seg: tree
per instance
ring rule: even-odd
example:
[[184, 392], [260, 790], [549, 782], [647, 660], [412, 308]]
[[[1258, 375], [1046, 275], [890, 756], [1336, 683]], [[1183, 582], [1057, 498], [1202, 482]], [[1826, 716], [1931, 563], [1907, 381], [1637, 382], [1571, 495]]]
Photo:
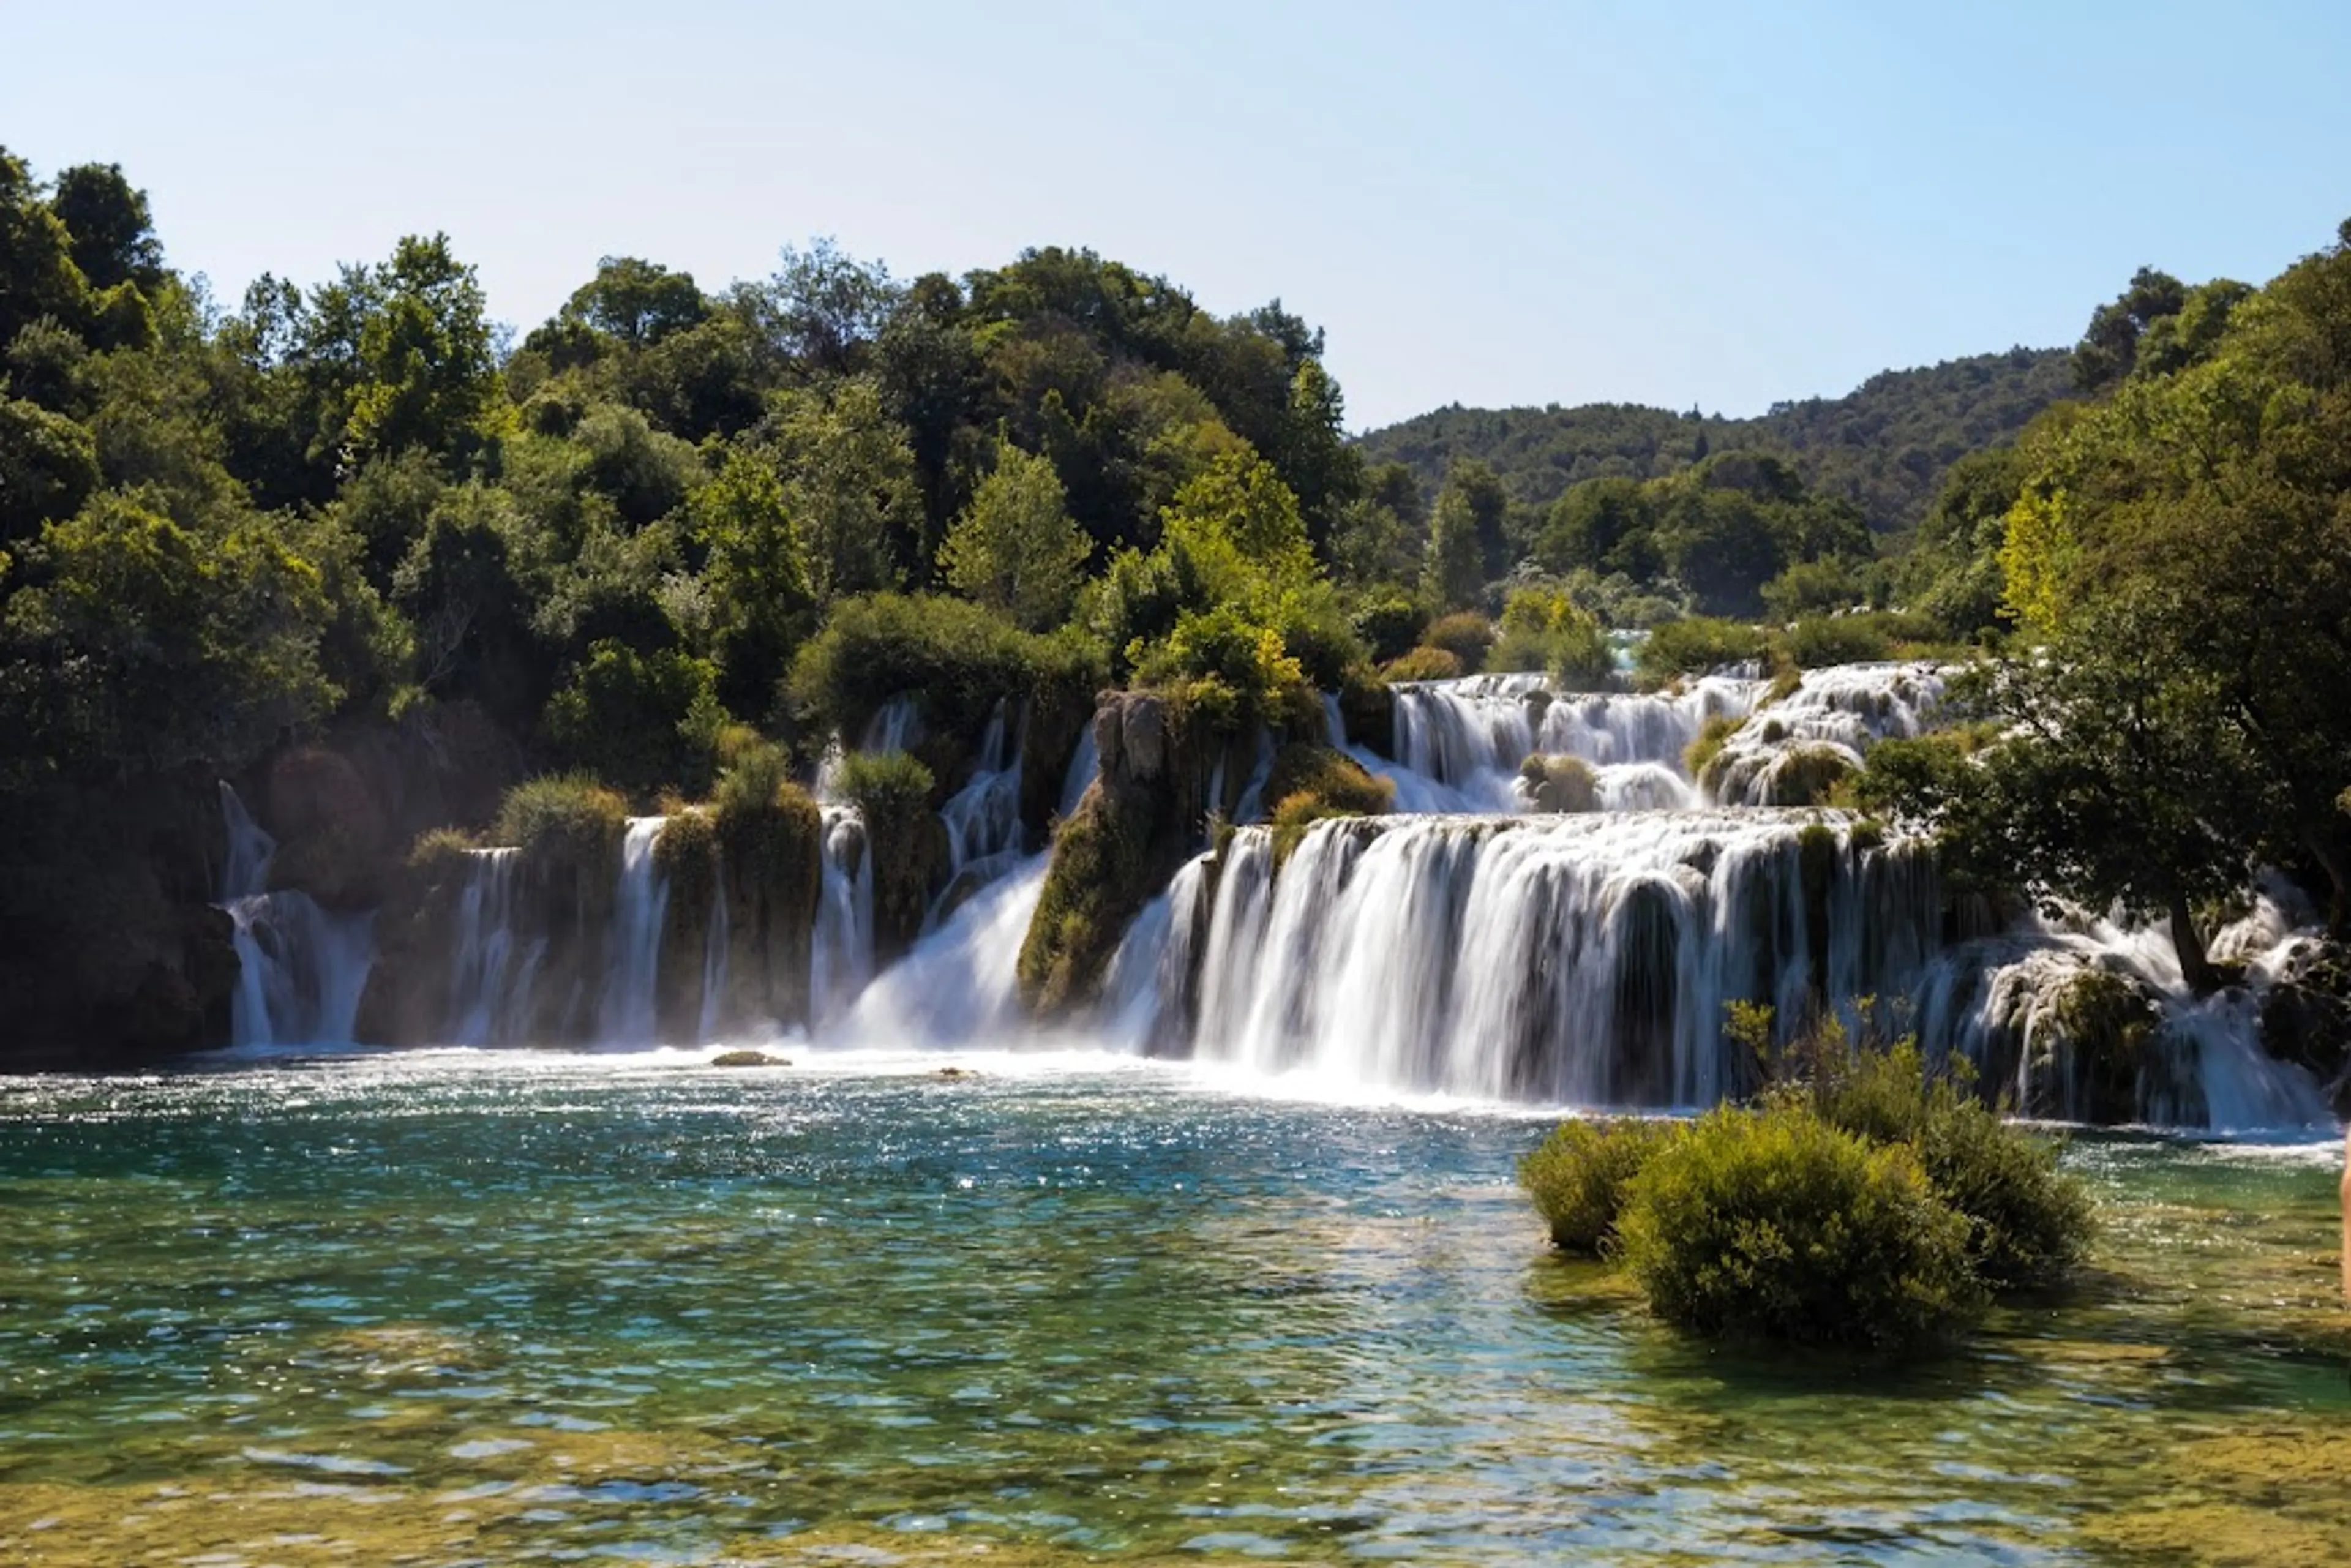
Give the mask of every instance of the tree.
[[2230, 722], [2223, 687], [2169, 632], [2182, 607], [2150, 590], [2102, 600], [2083, 608], [2037, 655], [1980, 665], [1951, 695], [1957, 711], [1998, 728], [1998, 738], [1970, 758], [1944, 738], [1887, 742], [1872, 751], [1864, 803], [1935, 833], [1951, 871], [1981, 885], [2020, 886], [2043, 902], [2159, 917], [2168, 923], [2187, 982], [2201, 992], [2216, 984], [2197, 912], [2241, 888], [2247, 873], [2259, 793], [2254, 767]]
[[1426, 570], [1430, 591], [1448, 609], [1472, 604], [1492, 575], [1489, 534], [1498, 545], [1505, 506], [1499, 481], [1489, 465], [1475, 460], [1458, 462], [1448, 472], [1433, 509]]
[[1050, 462], [1006, 444], [1000, 447], [996, 468], [980, 483], [971, 505], [948, 535], [939, 556], [942, 573], [955, 590], [1005, 614], [1028, 630], [1044, 630], [1066, 617], [1092, 546], [1067, 514], [1064, 490]]
[[599, 261], [596, 277], [571, 295], [559, 314], [561, 319], [580, 321], [634, 348], [645, 347], [700, 324], [709, 314], [709, 306], [690, 275], [636, 258], [606, 256]]
[[897, 586], [908, 564], [922, 564], [923, 509], [913, 461], [903, 428], [888, 417], [874, 381], [857, 375], [820, 389], [782, 394], [763, 430], [805, 551], [809, 588], [820, 605], [851, 595]]
[[2134, 275], [2129, 285], [2116, 299], [2097, 308], [2073, 356], [2073, 371], [2077, 388], [2089, 392], [2109, 387], [2130, 374], [2136, 364], [2140, 340], [2158, 320], [2178, 315], [2186, 302], [2186, 289], [2179, 280], [2157, 269], [2142, 267]]
[[67, 169], [57, 176], [50, 205], [71, 236], [71, 257], [92, 287], [104, 291], [130, 282], [149, 294], [161, 286], [164, 276], [161, 246], [153, 233], [147, 195], [128, 183], [119, 165], [91, 163]]

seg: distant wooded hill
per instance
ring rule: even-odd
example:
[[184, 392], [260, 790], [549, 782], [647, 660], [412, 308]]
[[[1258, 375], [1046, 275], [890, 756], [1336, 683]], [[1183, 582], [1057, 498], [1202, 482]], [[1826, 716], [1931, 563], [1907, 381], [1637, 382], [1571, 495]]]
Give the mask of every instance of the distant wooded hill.
[[1701, 417], [1630, 403], [1494, 410], [1449, 406], [1366, 434], [1358, 443], [1370, 463], [1402, 462], [1413, 469], [1426, 494], [1433, 494], [1456, 458], [1481, 458], [1499, 473], [1512, 502], [1546, 507], [1572, 484], [1601, 476], [1651, 478], [1672, 473], [1709, 454], [1742, 448], [1786, 452], [1813, 490], [1853, 501], [1879, 532], [1907, 531], [1924, 515], [1950, 464], [1970, 451], [2010, 439], [2043, 407], [2073, 392], [2068, 350], [2017, 348], [1917, 369], [1880, 372], [1846, 397], [1782, 402], [1754, 420]]

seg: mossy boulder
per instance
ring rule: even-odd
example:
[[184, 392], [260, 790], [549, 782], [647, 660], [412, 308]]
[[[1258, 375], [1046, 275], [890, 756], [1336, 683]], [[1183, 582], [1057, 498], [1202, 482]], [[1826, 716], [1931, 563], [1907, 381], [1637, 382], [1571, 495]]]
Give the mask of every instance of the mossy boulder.
[[1182, 704], [1149, 692], [1107, 692], [1098, 699], [1093, 728], [1102, 772], [1077, 809], [1056, 831], [1049, 871], [1018, 960], [1018, 979], [1022, 1004], [1040, 1017], [1063, 1016], [1096, 1000], [1110, 961], [1129, 924], [1190, 852], [1200, 829], [1209, 747]]
[[374, 922], [377, 957], [361, 997], [355, 1022], [355, 1036], [365, 1043], [401, 1046], [441, 1043], [453, 1006], [459, 906], [477, 864], [468, 838], [454, 830], [437, 830], [422, 836], [389, 878]]
[[854, 754], [844, 762], [841, 776], [841, 791], [856, 805], [864, 826], [866, 848], [872, 860], [875, 961], [885, 965], [904, 953], [919, 934], [935, 896], [942, 890], [950, 857], [946, 830], [936, 812], [935, 786], [932, 772], [915, 758], [903, 753]]
[[2159, 1002], [2138, 979], [2113, 970], [2091, 967], [2080, 970], [2057, 991], [2043, 1025], [2034, 1034], [2025, 1068], [2026, 1112], [2109, 1125], [2138, 1119], [2150, 1103], [2175, 1097], [2184, 1087], [2159, 1081], [2158, 1054], [2151, 1050], [2162, 1024]]
[[655, 867], [667, 886], [656, 971], [655, 1021], [660, 1039], [675, 1041], [697, 1039], [704, 1016], [720, 882], [719, 852], [715, 818], [707, 808], [692, 808], [669, 814], [653, 846]]
[[1464, 663], [1455, 653], [1440, 648], [1423, 646], [1413, 649], [1381, 668], [1382, 678], [1390, 683], [1402, 683], [1457, 679], [1466, 673]]
[[1526, 758], [1520, 771], [1520, 794], [1531, 810], [1552, 814], [1579, 814], [1599, 810], [1602, 806], [1597, 773], [1590, 764], [1572, 755], [1535, 755]]
[[1369, 669], [1352, 669], [1338, 691], [1338, 706], [1348, 741], [1385, 758], [1395, 758], [1394, 720], [1394, 696], [1387, 681]]
[[813, 931], [822, 877], [822, 815], [812, 798], [787, 778], [781, 754], [770, 747], [739, 758], [721, 778], [711, 813], [711, 835], [726, 920], [726, 992], [717, 1004], [717, 1025], [722, 1029], [765, 1023], [797, 1024], [808, 1022]]
[[2329, 939], [2304, 938], [2294, 943], [2261, 996], [2262, 1040], [2269, 1055], [2304, 1068], [2322, 1085], [2337, 1114], [2351, 1116], [2351, 949]]
[[1335, 817], [1381, 815], [1393, 805], [1394, 782], [1373, 775], [1353, 758], [1325, 745], [1295, 741], [1277, 751], [1269, 772], [1265, 796], [1276, 803], [1272, 815], [1273, 846], [1277, 866], [1285, 861], [1313, 822]]

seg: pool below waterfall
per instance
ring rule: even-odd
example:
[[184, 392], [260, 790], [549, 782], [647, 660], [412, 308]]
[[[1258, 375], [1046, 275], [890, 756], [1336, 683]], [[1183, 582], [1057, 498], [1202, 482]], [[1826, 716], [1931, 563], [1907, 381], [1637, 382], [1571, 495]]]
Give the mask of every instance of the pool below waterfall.
[[0, 1561], [68, 1564], [1234, 1561], [2351, 1562], [2351, 1342], [2334, 1260], [2340, 1143], [2082, 1134], [2065, 1155], [2098, 1195], [2104, 1224], [2089, 1279], [2069, 1296], [2004, 1311], [1951, 1354], [1904, 1369], [1698, 1347], [1656, 1326], [1604, 1272], [1548, 1256], [1511, 1173], [1547, 1120], [1519, 1106], [1274, 1099], [1212, 1068], [1073, 1053], [808, 1053], [790, 1068], [714, 1070], [697, 1053], [573, 1054], [458, 1051], [232, 1060], [150, 1077], [0, 1079]]

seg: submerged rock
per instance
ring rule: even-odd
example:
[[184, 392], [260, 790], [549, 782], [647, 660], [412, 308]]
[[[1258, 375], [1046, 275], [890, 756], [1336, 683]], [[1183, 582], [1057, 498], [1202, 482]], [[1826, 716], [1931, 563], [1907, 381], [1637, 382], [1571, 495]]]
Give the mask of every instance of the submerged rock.
[[744, 1049], [725, 1051], [714, 1056], [706, 1065], [713, 1067], [735, 1069], [791, 1066], [790, 1061], [761, 1051]]

